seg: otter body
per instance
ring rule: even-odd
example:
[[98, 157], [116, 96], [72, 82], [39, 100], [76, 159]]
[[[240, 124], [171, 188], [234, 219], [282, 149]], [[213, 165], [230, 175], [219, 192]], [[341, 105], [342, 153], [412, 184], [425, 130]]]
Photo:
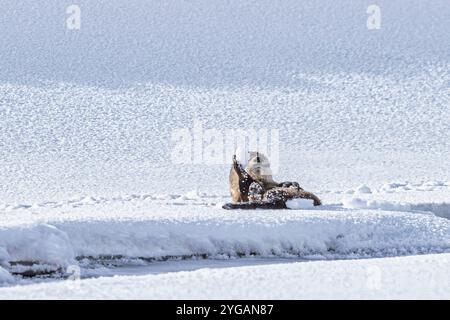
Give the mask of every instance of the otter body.
[[230, 173], [230, 191], [233, 203], [224, 205], [223, 208], [228, 209], [234, 209], [238, 208], [247, 209], [265, 208], [270, 209], [286, 208], [286, 201], [297, 198], [309, 199], [313, 200], [315, 206], [321, 205], [320, 199], [315, 195], [302, 189], [297, 182], [286, 182], [278, 183], [273, 180], [269, 161], [265, 156], [256, 152], [251, 152], [245, 171], [237, 161], [235, 155], [233, 158], [233, 164]]
[[289, 200], [298, 198], [307, 199], [313, 200], [314, 206], [318, 206], [321, 205], [321, 200], [317, 196], [310, 192], [294, 187], [277, 187], [272, 189], [265, 192], [262, 201], [271, 202], [278, 202], [285, 203]]

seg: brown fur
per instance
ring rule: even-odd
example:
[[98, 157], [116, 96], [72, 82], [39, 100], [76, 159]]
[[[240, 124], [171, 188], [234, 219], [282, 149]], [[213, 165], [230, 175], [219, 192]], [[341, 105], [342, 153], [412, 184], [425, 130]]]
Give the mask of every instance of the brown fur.
[[233, 204], [234, 203], [247, 202], [249, 201], [248, 194], [250, 184], [254, 181], [242, 167], [240, 163], [236, 159], [235, 155], [233, 158], [233, 163], [229, 173], [230, 191]]
[[[312, 199], [315, 206], [321, 205], [321, 201], [317, 196], [310, 192], [304, 190], [297, 185], [285, 186], [289, 184], [278, 183], [273, 180], [269, 160], [262, 154], [255, 152], [250, 152], [250, 158], [244, 171], [234, 156], [233, 161], [233, 165], [231, 169], [229, 178], [230, 182], [230, 191], [233, 203], [248, 202], [248, 201], [279, 202], [285, 203], [288, 200], [296, 198]], [[261, 194], [249, 197], [248, 193], [250, 185], [255, 182], [262, 186]]]
[[235, 169], [232, 167], [229, 174], [230, 190], [232, 201], [234, 203], [244, 202], [248, 202], [248, 195], [242, 192], [241, 191], [239, 185], [239, 176]]
[[272, 172], [270, 169], [270, 163], [265, 155], [255, 152], [250, 152], [250, 159], [247, 164], [246, 170], [252, 178], [254, 180], [258, 182], [264, 189], [264, 193], [262, 199], [264, 201], [281, 201], [285, 202], [288, 200], [298, 198], [314, 200], [314, 205], [318, 206], [322, 204], [319, 198], [314, 194], [305, 190], [297, 185], [288, 187], [282, 186], [284, 184], [273, 181]]
[[277, 187], [269, 190], [265, 192], [263, 197], [263, 201], [282, 201], [284, 204], [288, 200], [297, 198], [308, 199], [313, 200], [315, 206], [321, 205], [321, 200], [317, 196], [312, 193], [299, 188], [291, 187]]

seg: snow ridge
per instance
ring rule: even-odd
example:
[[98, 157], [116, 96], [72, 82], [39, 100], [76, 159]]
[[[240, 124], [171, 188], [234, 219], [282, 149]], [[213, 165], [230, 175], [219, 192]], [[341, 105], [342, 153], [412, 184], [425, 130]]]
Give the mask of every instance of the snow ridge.
[[41, 224], [19, 225], [0, 228], [0, 247], [5, 267], [11, 262], [24, 261], [33, 261], [63, 267], [76, 263], [75, 258], [127, 257], [160, 259], [170, 257], [183, 257], [196, 256], [214, 258], [235, 258], [245, 256], [278, 257], [300, 257], [312, 259], [323, 259], [376, 257], [449, 251], [450, 247], [450, 220], [428, 215], [399, 212], [364, 210], [295, 210], [252, 212], [225, 212], [218, 208], [208, 208], [204, 210], [200, 207], [196, 215], [176, 212], [144, 216], [124, 217], [120, 219], [87, 217], [70, 221], [55, 221], [50, 224]]

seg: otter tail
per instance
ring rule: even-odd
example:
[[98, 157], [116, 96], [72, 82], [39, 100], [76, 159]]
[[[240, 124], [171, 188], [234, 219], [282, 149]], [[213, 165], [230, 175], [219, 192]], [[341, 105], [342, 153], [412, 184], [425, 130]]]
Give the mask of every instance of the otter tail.
[[320, 199], [314, 194], [310, 192], [302, 190], [301, 191], [301, 198], [313, 200], [314, 204], [314, 206], [318, 206], [322, 205], [322, 203]]

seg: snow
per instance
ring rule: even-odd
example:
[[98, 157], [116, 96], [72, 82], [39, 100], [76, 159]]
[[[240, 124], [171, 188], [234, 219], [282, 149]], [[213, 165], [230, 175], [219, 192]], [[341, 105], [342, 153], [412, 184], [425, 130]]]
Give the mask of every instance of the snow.
[[390, 1], [378, 1], [384, 20], [381, 30], [367, 30], [367, 3], [325, 3], [319, 6], [313, 1], [288, 0], [280, 4], [267, 0], [251, 3], [234, 0], [225, 5], [203, 0], [187, 1], [177, 0], [171, 4], [144, 3], [140, 0], [126, 1], [114, 0], [104, 4], [80, 0], [83, 24], [79, 32], [64, 29], [65, 5], [50, 3], [26, 5], [13, 2], [4, 5], [1, 12], [0, 75], [0, 202], [23, 204], [32, 201], [62, 201], [80, 194], [110, 197], [114, 195], [156, 193], [185, 193], [198, 186], [200, 192], [227, 194], [226, 184], [231, 155], [224, 153], [222, 165], [174, 165], [170, 159], [174, 145], [170, 139], [174, 129], [181, 128], [192, 131], [195, 121], [202, 123], [205, 129], [278, 129], [280, 133], [280, 171], [276, 178], [283, 181], [298, 181], [307, 190], [346, 190], [362, 184], [372, 186], [383, 181], [449, 180], [450, 170], [444, 159], [450, 158], [449, 101], [448, 89], [449, 73], [448, 0], [437, 0], [431, 5], [415, 0], [409, 2], [406, 11], [403, 4]]
[[236, 158], [236, 160], [242, 164], [248, 163], [247, 162], [247, 154], [245, 152], [244, 148], [240, 147], [238, 147], [235, 152]]
[[[402, 73], [412, 74], [435, 63], [444, 69], [448, 59], [449, 40], [447, 35], [449, 6], [447, 0], [435, 0], [431, 6], [420, 0], [409, 1], [407, 5], [386, 0], [376, 1], [382, 12], [382, 25], [380, 30], [368, 30], [366, 24], [368, 2], [342, 3], [325, 2], [318, 7], [315, 0], [287, 0], [277, 4], [269, 0], [245, 2], [234, 0], [224, 3], [201, 0], [188, 1], [178, 0], [169, 3], [113, 0], [103, 4], [85, 0], [79, 0], [82, 21], [80, 31], [67, 30], [64, 26], [67, 4], [54, 1], [40, 4], [5, 3], [1, 14], [0, 27], [3, 31], [0, 55], [1, 81], [18, 83], [35, 82], [52, 79], [58, 81], [122, 85], [133, 83], [167, 83], [184, 86], [253, 85], [272, 85], [283, 87], [294, 85], [310, 86], [315, 79], [307, 80], [302, 75], [317, 72], [355, 74], [367, 73], [384, 74]], [[380, 93], [376, 85], [373, 89], [373, 95]]]
[[0, 297], [4, 299], [170, 299], [450, 299], [449, 276], [450, 254], [432, 255], [373, 259], [334, 261], [319, 261], [213, 269], [205, 268], [188, 272], [175, 272], [151, 275], [103, 277], [76, 281], [72, 280], [8, 288], [0, 288]]
[[368, 194], [372, 193], [371, 189], [367, 186], [366, 185], [362, 185], [360, 186], [356, 189], [356, 193]]
[[[10, 273], [2, 267], [0, 265], [0, 285], [6, 284], [9, 283], [13, 283], [14, 281], [14, 280]], [[1, 294], [0, 296], [1, 298]]]
[[286, 207], [290, 209], [302, 209], [313, 208], [314, 206], [314, 201], [309, 199], [291, 199], [286, 202]]
[[0, 266], [7, 266], [10, 259], [10, 257], [8, 253], [5, 249], [0, 247]]
[[[189, 291], [197, 297], [324, 297], [400, 298], [407, 297], [448, 297], [447, 254], [433, 255], [450, 249], [450, 166], [449, 86], [450, 80], [450, 21], [448, 0], [396, 2], [379, 0], [383, 23], [380, 30], [367, 30], [367, 5], [364, 1], [343, 3], [288, 0], [278, 3], [267, 0], [245, 2], [232, 0], [224, 4], [206, 0], [155, 2], [113, 0], [103, 3], [79, 0], [82, 21], [80, 31], [64, 29], [66, 5], [55, 1], [43, 3], [4, 3], [0, 12], [0, 254], [0, 286], [0, 297], [79, 297], [84, 291], [87, 297], [186, 297]], [[193, 163], [178, 164], [171, 161], [174, 130], [185, 129], [193, 139], [195, 123], [207, 130], [214, 129], [227, 137], [231, 129], [279, 130], [279, 170], [275, 175], [276, 181], [293, 181], [322, 198], [324, 206], [315, 209], [306, 199], [289, 202], [290, 210], [223, 211], [220, 205], [229, 201], [228, 176], [233, 148], [224, 151], [219, 164], [196, 163], [192, 154], [187, 156]], [[84, 289], [73, 293], [62, 280], [51, 284], [32, 284], [40, 279], [25, 280], [13, 274], [25, 270], [66, 270], [76, 265], [94, 273], [83, 262], [103, 265], [105, 259], [122, 267], [129, 261], [144, 261], [151, 264], [169, 257], [187, 268], [191, 259], [205, 259], [202, 265], [221, 258], [229, 268], [164, 274], [82, 280]], [[239, 267], [230, 262], [251, 257], [266, 259], [292, 259], [325, 260], [305, 263]], [[383, 271], [383, 289], [369, 291], [358, 279], [378, 265]], [[223, 289], [212, 285], [221, 277], [231, 280]], [[236, 146], [238, 158], [245, 159], [248, 147]], [[121, 271], [96, 269], [99, 276]], [[244, 279], [249, 279], [247, 287], [236, 285]], [[396, 257], [424, 253], [424, 257]]]
[[79, 204], [71, 202], [71, 207], [58, 206], [52, 210], [48, 208], [32, 214], [29, 209], [22, 209], [20, 216], [15, 212], [3, 214], [3, 226], [0, 230], [0, 248], [9, 262], [31, 261], [63, 267], [76, 263], [75, 258], [100, 258], [104, 256], [161, 259], [168, 257], [189, 257], [234, 258], [242, 256], [319, 258], [324, 259], [387, 256], [450, 251], [450, 220], [438, 217], [430, 212], [417, 213], [396, 211], [361, 209], [356, 210], [327, 206], [305, 210], [226, 211], [220, 208], [193, 200], [183, 200], [184, 204], [176, 197], [171, 204], [162, 205], [149, 200], [137, 198], [109, 203], [92, 204], [81, 199]]
[[[280, 129], [280, 170], [276, 177], [280, 181], [297, 181], [307, 190], [347, 190], [363, 183], [372, 186], [384, 181], [408, 180], [413, 181], [448, 180], [450, 168], [444, 160], [450, 157], [450, 133], [448, 123], [448, 97], [438, 81], [448, 81], [448, 75], [438, 74], [435, 79], [426, 73], [424, 81], [431, 85], [418, 87], [419, 81], [409, 78], [397, 80], [366, 75], [362, 78], [354, 76], [324, 76], [319, 79], [322, 88], [316, 92], [301, 87], [283, 90], [276, 88], [263, 89], [253, 88], [190, 89], [151, 84], [128, 88], [110, 89], [64, 84], [39, 86], [0, 84], [1, 107], [0, 112], [0, 180], [0, 202], [21, 204], [33, 201], [61, 201], [80, 195], [94, 195], [108, 197], [114, 195], [156, 193], [185, 193], [198, 186], [200, 192], [223, 194], [228, 192], [227, 180], [232, 156], [223, 154], [223, 165], [177, 165], [169, 161], [174, 144], [170, 140], [172, 129], [187, 128], [192, 132], [195, 117], [204, 124], [205, 129], [215, 128], [223, 132], [236, 127]], [[367, 99], [370, 92], [367, 82], [382, 90], [381, 97], [393, 97], [395, 105], [377, 96]], [[203, 97], [212, 103], [197, 104], [198, 97]], [[258, 106], [258, 117], [254, 117], [254, 106]], [[277, 96], [287, 100], [277, 104]]]
[[63, 267], [74, 263], [74, 255], [67, 234], [63, 232], [54, 226], [44, 223], [40, 223], [33, 226], [17, 226], [17, 228], [0, 228], [0, 252], [6, 253], [7, 262], [18, 261], [37, 261], [52, 264]]

